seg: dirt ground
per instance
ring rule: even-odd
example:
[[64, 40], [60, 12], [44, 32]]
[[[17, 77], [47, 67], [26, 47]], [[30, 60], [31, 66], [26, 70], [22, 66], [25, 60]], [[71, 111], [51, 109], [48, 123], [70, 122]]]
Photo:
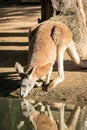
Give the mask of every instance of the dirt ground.
[[[28, 57], [27, 53], [28, 47], [28, 39], [27, 37], [28, 33], [28, 29], [29, 27], [34, 25], [37, 23], [37, 19], [40, 18], [40, 6], [12, 6], [10, 7], [1, 7], [0, 10], [0, 96], [13, 97], [20, 97], [20, 88], [17, 88], [17, 84], [19, 80], [19, 77], [14, 67], [16, 61], [20, 62], [23, 66], [26, 65], [27, 61], [27, 57]], [[65, 72], [65, 78], [64, 82], [58, 85], [53, 91], [49, 92], [44, 91], [43, 92], [42, 87], [37, 88], [33, 88], [31, 92], [30, 93], [28, 98], [33, 98], [39, 101], [62, 101], [69, 104], [81, 105], [82, 106], [86, 104], [87, 102], [87, 69], [85, 69], [83, 70], [72, 63], [66, 53], [65, 56], [65, 60], [64, 64]], [[56, 77], [57, 73], [57, 66], [55, 63], [54, 68], [54, 70], [52, 74], [52, 79]]]

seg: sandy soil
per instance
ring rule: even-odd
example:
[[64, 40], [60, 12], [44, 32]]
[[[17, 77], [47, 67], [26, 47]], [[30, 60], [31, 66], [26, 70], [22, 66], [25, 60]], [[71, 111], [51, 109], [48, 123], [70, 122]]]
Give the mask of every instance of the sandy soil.
[[[0, 96], [13, 97], [20, 97], [20, 89], [16, 87], [17, 82], [18, 84], [19, 77], [14, 67], [16, 61], [20, 62], [22, 65], [26, 65], [27, 61], [27, 57], [28, 57], [27, 53], [28, 47], [28, 39], [27, 37], [28, 33], [28, 29], [29, 27], [34, 25], [37, 23], [37, 19], [40, 18], [40, 6], [14, 6], [12, 7], [6, 7], [0, 8]], [[53, 101], [64, 101], [62, 102], [78, 105], [85, 105], [87, 102], [87, 69], [83, 70], [72, 63], [67, 55], [65, 53], [65, 60], [64, 64], [65, 72], [65, 78], [64, 82], [58, 85], [53, 91], [49, 92], [47, 92], [42, 90], [42, 87], [36, 88], [33, 89], [29, 95], [29, 98], [33, 98], [39, 101], [48, 101], [46, 100]], [[55, 63], [53, 74], [52, 72], [52, 79], [56, 77], [57, 71], [57, 67]]]

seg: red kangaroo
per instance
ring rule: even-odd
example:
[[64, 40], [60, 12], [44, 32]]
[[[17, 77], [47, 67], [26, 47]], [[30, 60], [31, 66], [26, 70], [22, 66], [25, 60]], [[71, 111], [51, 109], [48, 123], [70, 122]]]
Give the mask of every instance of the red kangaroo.
[[[64, 52], [67, 51], [67, 52], [71, 58], [74, 63], [83, 68], [87, 68], [87, 64], [85, 61], [81, 61], [79, 56], [76, 50], [73, 39], [72, 38], [72, 34], [70, 30], [64, 23], [52, 21], [46, 21], [40, 24], [30, 32], [29, 37], [30, 40], [28, 62], [27, 66], [23, 68], [17, 61], [15, 65], [15, 66], [18, 73], [20, 74], [21, 78], [21, 96], [25, 97], [26, 96], [27, 96], [30, 91], [34, 86], [37, 82], [38, 79], [45, 76], [46, 77], [45, 84], [49, 84], [47, 88], [50, 90], [54, 88], [60, 83], [64, 80], [64, 68], [63, 64]], [[54, 63], [55, 63], [56, 60], [58, 64], [58, 74], [56, 78], [50, 83], [50, 78]]]

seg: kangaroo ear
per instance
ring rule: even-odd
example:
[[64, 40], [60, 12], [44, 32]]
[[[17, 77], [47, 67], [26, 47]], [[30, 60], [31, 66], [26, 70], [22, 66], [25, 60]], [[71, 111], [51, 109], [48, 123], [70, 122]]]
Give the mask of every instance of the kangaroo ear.
[[16, 70], [19, 74], [21, 76], [24, 72], [22, 65], [20, 63], [16, 62], [15, 65]]
[[[32, 77], [32, 75], [33, 75], [33, 77], [36, 75], [34, 74], [35, 72], [36, 67], [29, 66], [29, 67], [27, 66], [26, 68], [24, 68], [24, 70], [27, 69], [26, 71], [23, 72], [29, 77]], [[34, 75], [33, 74], [34, 74]]]
[[62, 39], [61, 37], [62, 35], [62, 30], [56, 26], [54, 26], [51, 33], [51, 36], [56, 45], [60, 44]]

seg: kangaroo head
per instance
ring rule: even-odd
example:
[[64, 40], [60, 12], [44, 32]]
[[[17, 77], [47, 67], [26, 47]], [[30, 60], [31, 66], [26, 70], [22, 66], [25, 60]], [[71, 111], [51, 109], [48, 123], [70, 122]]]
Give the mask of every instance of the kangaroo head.
[[33, 106], [27, 99], [23, 99], [23, 101], [21, 101], [21, 105], [23, 113], [24, 116], [27, 117], [31, 116], [34, 112], [36, 112], [35, 108]]
[[17, 62], [15, 63], [15, 67], [21, 78], [20, 86], [21, 90], [21, 95], [22, 97], [26, 97], [33, 87], [34, 87], [35, 83], [35, 79], [36, 78], [32, 77], [32, 74], [34, 70], [34, 68], [28, 69], [30, 70], [26, 73], [25, 73], [23, 68], [21, 64]]

